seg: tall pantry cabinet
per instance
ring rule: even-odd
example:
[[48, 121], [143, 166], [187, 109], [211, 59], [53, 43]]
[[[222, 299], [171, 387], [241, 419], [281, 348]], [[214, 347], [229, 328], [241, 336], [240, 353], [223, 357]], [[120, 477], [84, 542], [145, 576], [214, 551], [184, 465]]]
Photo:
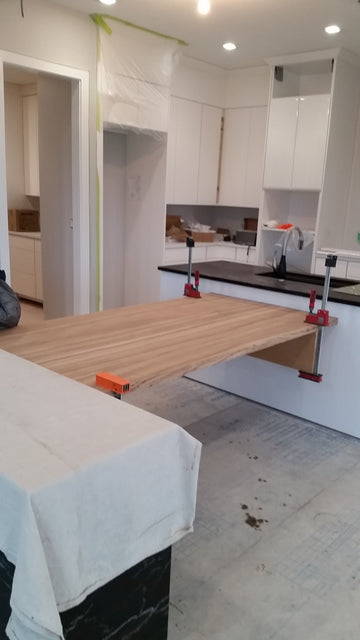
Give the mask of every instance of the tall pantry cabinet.
[[342, 231], [347, 214], [347, 201], [349, 192], [360, 97], [360, 70], [357, 59], [345, 51], [331, 50], [274, 59], [270, 61], [272, 68], [272, 79], [270, 93], [263, 184], [262, 203], [260, 208], [257, 256], [260, 264], [269, 264], [272, 260], [275, 246], [280, 238], [279, 231], [266, 227], [269, 221], [276, 220], [280, 223], [291, 223], [310, 233], [315, 240], [299, 258], [299, 267], [306, 270], [315, 270], [317, 250], [323, 247], [341, 247], [344, 242]]
[[214, 205], [217, 201], [217, 193], [222, 112], [220, 108], [176, 97], [171, 97], [169, 130], [167, 148], [167, 164], [166, 197], [167, 203], [184, 204]]

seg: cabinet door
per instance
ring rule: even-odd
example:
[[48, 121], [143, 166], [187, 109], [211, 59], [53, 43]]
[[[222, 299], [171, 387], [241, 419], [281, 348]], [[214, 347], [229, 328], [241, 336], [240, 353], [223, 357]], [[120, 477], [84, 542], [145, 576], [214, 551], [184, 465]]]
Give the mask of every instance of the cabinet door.
[[230, 206], [240, 206], [244, 204], [245, 196], [246, 170], [249, 142], [249, 136], [251, 117], [251, 108], [244, 108], [242, 109], [229, 109], [225, 111], [221, 161], [220, 189], [219, 200], [219, 204]]
[[217, 199], [219, 161], [220, 149], [221, 127], [222, 110], [220, 108], [202, 105], [201, 130], [200, 140], [199, 161], [198, 183], [197, 204], [216, 204]]
[[244, 200], [241, 206], [253, 207], [258, 208], [260, 204], [262, 184], [265, 146], [267, 107], [257, 107], [251, 109], [248, 151], [246, 169], [246, 176]]
[[294, 97], [274, 99], [271, 102], [269, 116], [264, 173], [264, 188], [290, 189], [292, 185], [292, 175], [297, 123], [298, 107], [298, 98]]
[[292, 188], [295, 189], [321, 190], [328, 128], [330, 97], [329, 95], [317, 95], [315, 96], [307, 96], [299, 98], [299, 108], [293, 168]]
[[35, 286], [35, 270], [34, 247], [34, 240], [31, 238], [26, 238], [19, 236], [10, 235], [9, 239], [10, 251], [11, 285], [18, 295], [34, 299], [36, 297]]
[[220, 204], [231, 206], [259, 207], [261, 191], [265, 142], [266, 120], [266, 107], [232, 109], [226, 110], [225, 116], [223, 142], [221, 162], [220, 193], [219, 200]]
[[212, 247], [211, 245], [207, 246], [207, 261], [216, 260], [220, 260], [235, 261], [236, 252], [236, 248], [233, 246], [229, 246], [225, 243], [223, 244], [216, 244]]
[[170, 145], [167, 162], [167, 181], [169, 185], [167, 189], [168, 203], [193, 204], [197, 202], [200, 145], [201, 123], [201, 104], [177, 98], [171, 98], [171, 106], [169, 128], [169, 137]]
[[38, 110], [37, 95], [31, 95], [27, 96], [23, 96], [23, 127], [24, 149], [24, 167], [25, 195], [39, 196], [40, 189], [39, 186], [39, 161], [38, 138]]
[[349, 261], [348, 263], [347, 272], [347, 278], [352, 279], [359, 280], [360, 282], [360, 262]]
[[[347, 271], [348, 261], [339, 259], [338, 258], [337, 263], [335, 268], [331, 270], [331, 276], [335, 276], [340, 278], [344, 278], [349, 277]], [[317, 257], [315, 261], [315, 266], [314, 273], [321, 275], [326, 275], [325, 259], [325, 255], [324, 257]]]
[[34, 239], [34, 246], [35, 254], [34, 252], [35, 264], [35, 296], [38, 301], [43, 301], [43, 294], [42, 271], [42, 266], [41, 243], [41, 239]]
[[184, 204], [216, 204], [217, 200], [218, 173], [219, 161], [222, 111], [221, 109], [177, 98], [171, 98], [169, 128], [167, 144], [167, 162], [166, 195], [167, 203]]

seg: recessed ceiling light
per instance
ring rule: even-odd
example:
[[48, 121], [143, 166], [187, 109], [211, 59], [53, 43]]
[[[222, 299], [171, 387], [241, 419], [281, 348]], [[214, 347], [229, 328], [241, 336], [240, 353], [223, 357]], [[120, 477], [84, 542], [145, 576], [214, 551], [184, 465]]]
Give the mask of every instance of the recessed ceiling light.
[[102, 4], [109, 5], [111, 5], [116, 4], [117, 0], [99, 0]]
[[227, 42], [222, 45], [224, 49], [228, 50], [226, 51], [231, 51], [236, 49], [237, 48], [235, 44], [232, 42]]
[[335, 34], [340, 32], [340, 30], [339, 26], [335, 25], [330, 25], [326, 27], [325, 26], [325, 31], [329, 34]]
[[198, 0], [198, 2], [197, 9], [199, 14], [205, 15], [209, 13], [210, 9], [210, 0]]

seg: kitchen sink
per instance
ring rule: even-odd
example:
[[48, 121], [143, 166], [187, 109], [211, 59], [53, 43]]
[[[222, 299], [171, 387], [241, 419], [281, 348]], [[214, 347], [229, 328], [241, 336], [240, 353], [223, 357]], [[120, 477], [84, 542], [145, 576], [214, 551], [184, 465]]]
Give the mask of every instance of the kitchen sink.
[[[311, 285], [312, 287], [319, 286], [323, 287], [325, 278], [322, 276], [314, 274], [300, 273], [294, 273], [290, 272], [286, 273], [286, 277], [284, 279], [280, 279], [274, 271], [269, 271], [256, 273], [258, 274], [255, 275], [264, 277], [271, 278], [280, 282], [287, 281], [297, 282]], [[330, 282], [330, 288], [335, 289], [352, 286], [359, 284], [358, 281], [356, 281], [333, 277], [331, 277]]]

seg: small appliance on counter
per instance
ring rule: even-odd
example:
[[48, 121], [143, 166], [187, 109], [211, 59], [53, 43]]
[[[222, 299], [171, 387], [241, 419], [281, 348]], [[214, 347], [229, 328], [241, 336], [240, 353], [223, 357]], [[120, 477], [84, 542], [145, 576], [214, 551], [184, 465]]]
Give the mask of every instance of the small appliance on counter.
[[255, 246], [256, 244], [257, 232], [252, 230], [239, 230], [235, 233], [233, 241], [236, 244], [248, 246]]

